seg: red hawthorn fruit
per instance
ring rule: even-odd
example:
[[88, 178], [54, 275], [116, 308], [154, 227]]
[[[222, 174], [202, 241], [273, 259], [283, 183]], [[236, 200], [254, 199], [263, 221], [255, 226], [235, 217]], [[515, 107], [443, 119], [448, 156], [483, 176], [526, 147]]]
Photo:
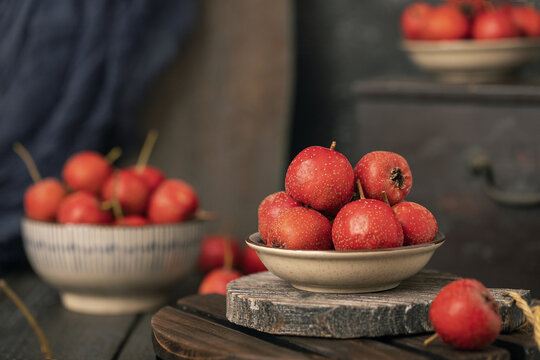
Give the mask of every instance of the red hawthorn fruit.
[[420, 39], [424, 30], [425, 25], [431, 13], [432, 9], [431, 5], [423, 2], [414, 2], [405, 8], [401, 16], [401, 27], [404, 37], [408, 39]]
[[86, 191], [98, 195], [105, 180], [110, 176], [113, 171], [113, 167], [108, 163], [104, 156], [95, 152], [89, 151], [82, 151], [70, 157], [64, 165], [62, 172], [62, 176], [66, 184], [72, 189], [78, 191]]
[[58, 210], [67, 193], [65, 188], [57, 179], [51, 178], [46, 178], [35, 183], [26, 190], [24, 197], [24, 206], [26, 215], [31, 219], [42, 221], [53, 221], [56, 219]]
[[427, 19], [421, 38], [425, 40], [453, 40], [466, 38], [469, 32], [469, 22], [466, 16], [460, 11], [458, 7], [451, 5], [441, 5], [434, 8]]
[[258, 208], [258, 228], [261, 238], [266, 242], [270, 237], [273, 225], [276, 219], [280, 214], [289, 209], [294, 207], [303, 206], [293, 199], [286, 192], [282, 191], [268, 195], [260, 204]]
[[89, 192], [79, 191], [66, 196], [60, 205], [57, 216], [58, 222], [64, 224], [70, 223], [77, 224], [106, 224], [112, 221], [113, 217], [110, 211], [101, 210], [101, 205], [97, 197]]
[[495, 9], [495, 10], [483, 12], [477, 15], [473, 22], [472, 31], [472, 37], [479, 40], [486, 39], [494, 39], [515, 37], [519, 35], [519, 30], [515, 23], [513, 22], [509, 12], [502, 9]]
[[428, 243], [434, 239], [438, 230], [438, 226], [435, 218], [431, 212], [426, 208], [416, 203], [404, 201], [397, 204], [392, 207], [402, 227], [404, 235], [404, 245], [414, 245]]

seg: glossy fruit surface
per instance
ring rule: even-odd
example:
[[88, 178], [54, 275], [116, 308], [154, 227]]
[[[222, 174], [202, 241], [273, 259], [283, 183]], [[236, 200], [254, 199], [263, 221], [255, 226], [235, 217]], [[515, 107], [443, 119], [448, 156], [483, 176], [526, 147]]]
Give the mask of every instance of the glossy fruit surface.
[[350, 163], [344, 155], [330, 148], [326, 148], [319, 146], [312, 146], [303, 150], [293, 159], [288, 168], [286, 175], [285, 184], [286, 192], [295, 200], [303, 204], [307, 205], [328, 215], [335, 215], [343, 205], [351, 200], [354, 190], [354, 172]]
[[434, 239], [438, 230], [438, 226], [434, 215], [426, 208], [416, 203], [403, 201], [393, 206], [393, 209], [402, 227], [404, 235], [404, 245], [414, 245], [428, 243]]
[[165, 178], [164, 173], [159, 169], [153, 166], [147, 165], [141, 167], [135, 166], [131, 168], [134, 172], [142, 178], [146, 183], [151, 194], [157, 187], [158, 187]]
[[273, 225], [278, 216], [285, 211], [294, 207], [303, 206], [293, 199], [286, 192], [282, 191], [268, 195], [260, 204], [258, 208], [258, 230], [262, 239], [266, 242], [270, 238]]
[[242, 275], [239, 271], [231, 269], [219, 268], [213, 270], [204, 277], [199, 287], [198, 292], [200, 294], [208, 294], [215, 293], [219, 294], [226, 295], [226, 287], [229, 282], [236, 279], [241, 277]]
[[258, 272], [267, 271], [266, 267], [260, 259], [256, 251], [250, 247], [246, 247], [243, 251], [242, 256], [242, 269], [245, 274], [250, 274]]
[[173, 223], [185, 221], [191, 218], [194, 214], [198, 207], [198, 198], [194, 189], [184, 181], [176, 179], [165, 179], [158, 187], [150, 197], [148, 208], [148, 214], [149, 220], [153, 223]]
[[113, 173], [113, 168], [102, 155], [91, 151], [82, 151], [70, 157], [65, 163], [62, 171], [62, 175], [65, 182], [71, 189], [85, 191], [98, 195], [105, 180]]
[[144, 226], [149, 224], [150, 223], [148, 219], [140, 215], [139, 215], [133, 214], [135, 215], [128, 215], [122, 218], [114, 220], [114, 224], [118, 226]]
[[102, 188], [102, 198], [105, 200], [117, 199], [121, 206], [124, 214], [141, 214], [145, 212], [150, 194], [147, 184], [142, 178], [133, 171], [129, 169], [124, 169], [112, 174], [105, 182]]
[[502, 9], [495, 9], [497, 10], [488, 11], [478, 14], [474, 21], [472, 28], [472, 38], [480, 40], [495, 39], [515, 37], [519, 35], [519, 30], [512, 20], [510, 14]]
[[101, 205], [97, 197], [89, 192], [80, 191], [71, 194], [64, 198], [59, 208], [57, 218], [59, 223], [66, 224], [106, 224], [111, 222], [113, 218], [111, 212], [101, 209]]
[[52, 221], [56, 220], [58, 210], [67, 193], [65, 188], [58, 180], [51, 178], [46, 178], [30, 186], [26, 191], [24, 197], [24, 204], [26, 216], [27, 216], [31, 219], [42, 221]]
[[404, 37], [408, 39], [421, 39], [427, 20], [431, 14], [432, 8], [429, 4], [422, 2], [414, 2], [405, 8], [401, 16], [401, 27]]
[[492, 343], [501, 331], [502, 323], [501, 317], [498, 312], [498, 306], [490, 293], [479, 281], [472, 279], [461, 279], [453, 282], [444, 287], [437, 295], [430, 306], [429, 318], [435, 330], [441, 339], [452, 346], [460, 349], [473, 350], [482, 348]]
[[511, 6], [509, 10], [511, 19], [517, 27], [522, 35], [530, 37], [536, 37], [540, 36], [540, 14], [535, 8], [528, 6]]
[[451, 40], [462, 39], [468, 36], [470, 26], [467, 18], [459, 9], [459, 7], [452, 5], [440, 5], [433, 9], [427, 18], [421, 38], [425, 40]]
[[280, 214], [275, 223], [269, 243], [274, 247], [289, 249], [304, 250], [328, 250], [333, 248], [331, 236], [331, 225], [328, 219], [320, 213], [315, 210], [305, 207], [295, 207]]
[[373, 249], [398, 247], [403, 245], [403, 231], [392, 208], [383, 202], [378, 200], [370, 199], [360, 199], [352, 202], [344, 206], [337, 215], [332, 226], [332, 238], [334, 246], [336, 250], [352, 250]]
[[412, 174], [408, 164], [404, 157], [396, 153], [387, 151], [373, 151], [363, 156], [357, 164], [354, 169], [356, 177], [361, 183], [366, 198], [383, 201], [382, 191], [386, 191], [390, 205], [393, 205], [405, 199], [412, 187]]

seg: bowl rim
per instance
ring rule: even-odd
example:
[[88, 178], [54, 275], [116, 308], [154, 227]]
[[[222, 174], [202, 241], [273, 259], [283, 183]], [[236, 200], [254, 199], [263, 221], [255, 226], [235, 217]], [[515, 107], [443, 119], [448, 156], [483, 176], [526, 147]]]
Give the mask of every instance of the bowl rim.
[[[276, 248], [263, 244], [259, 232], [254, 233], [250, 235], [245, 239], [245, 243], [250, 247], [257, 251], [268, 254], [288, 256], [289, 257], [304, 257], [327, 258], [349, 258], [370, 256], [391, 255], [396, 255], [414, 252], [433, 251], [444, 243], [446, 239], [445, 235], [439, 231], [434, 240], [428, 243], [416, 245], [409, 245], [391, 248], [352, 250], [303, 250]], [[252, 238], [257, 239], [252, 241]]]
[[502, 50], [507, 49], [530, 48], [540, 47], [540, 37], [536, 37], [532, 38], [513, 38], [491, 39], [481, 39], [483, 40], [471, 39], [443, 40], [417, 40], [405, 39], [401, 40], [401, 46], [404, 50], [413, 51], [439, 52], [444, 51], [464, 51], [471, 50], [475, 51], [484, 50]]
[[153, 229], [178, 228], [194, 224], [200, 224], [213, 222], [215, 220], [203, 219], [194, 219], [176, 223], [150, 224], [139, 226], [120, 225], [108, 224], [79, 224], [71, 223], [63, 224], [56, 222], [43, 221], [31, 219], [25, 216], [22, 216], [21, 223], [33, 226], [40, 226], [58, 229], [90, 229], [99, 230], [132, 231], [144, 229], [148, 230]]

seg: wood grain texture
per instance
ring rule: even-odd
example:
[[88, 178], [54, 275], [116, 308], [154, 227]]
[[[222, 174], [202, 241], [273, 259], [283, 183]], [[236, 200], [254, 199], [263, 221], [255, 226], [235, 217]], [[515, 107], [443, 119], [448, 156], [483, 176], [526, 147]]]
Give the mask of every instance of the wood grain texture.
[[[54, 357], [58, 359], [112, 359], [120, 348], [129, 330], [136, 320], [136, 315], [108, 316], [94, 316], [75, 313], [64, 309], [61, 304], [56, 290], [45, 284], [31, 273], [8, 276], [7, 281], [33, 314], [43, 331], [48, 341]], [[0, 292], [0, 359], [13, 360], [42, 359], [39, 341], [26, 320], [16, 307], [4, 294]]]
[[228, 1], [207, 0], [199, 2], [199, 16], [191, 38], [176, 59], [156, 83], [142, 114], [142, 128], [155, 127], [161, 132], [150, 162], [165, 170], [168, 176], [182, 178], [192, 184], [199, 194], [202, 208], [220, 213], [220, 219], [231, 227], [238, 238], [253, 232], [257, 225], [257, 207], [264, 197], [273, 192], [283, 189], [285, 163], [287, 156], [293, 64], [292, 4], [290, 0], [234, 0]]
[[[307, 292], [293, 288], [289, 283], [268, 272], [243, 277], [228, 284], [226, 316], [231, 322], [265, 332], [275, 334], [341, 338], [372, 337], [394, 335], [416, 334], [433, 330], [428, 318], [429, 307], [433, 299], [442, 287], [457, 278], [453, 275], [429, 270], [424, 270], [394, 289], [382, 292], [363, 294], [324, 294]], [[524, 322], [524, 317], [511, 298], [505, 295], [505, 289], [490, 289], [500, 308], [500, 312], [503, 319], [503, 331], [512, 331]], [[516, 290], [525, 299], [530, 300], [530, 292], [526, 290]]]

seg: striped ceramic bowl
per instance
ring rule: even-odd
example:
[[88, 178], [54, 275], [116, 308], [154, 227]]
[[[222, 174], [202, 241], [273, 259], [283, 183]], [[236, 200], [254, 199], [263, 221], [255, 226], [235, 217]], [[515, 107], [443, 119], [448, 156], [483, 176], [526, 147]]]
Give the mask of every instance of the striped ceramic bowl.
[[185, 279], [195, 268], [199, 253], [201, 240], [208, 228], [210, 222], [198, 220], [176, 224], [125, 227], [86, 225], [66, 225], [22, 219], [22, 234], [24, 247], [31, 266], [40, 277], [59, 290], [64, 306], [73, 311], [98, 314], [110, 314], [133, 313], [155, 308], [166, 302], [168, 289]]

